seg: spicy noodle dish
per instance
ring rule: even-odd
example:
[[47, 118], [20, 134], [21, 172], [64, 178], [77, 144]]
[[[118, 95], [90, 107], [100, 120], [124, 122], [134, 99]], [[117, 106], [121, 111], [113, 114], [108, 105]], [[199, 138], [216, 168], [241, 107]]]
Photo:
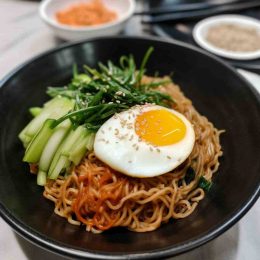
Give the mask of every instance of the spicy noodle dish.
[[29, 163], [31, 172], [37, 175], [37, 184], [44, 187], [43, 197], [54, 202], [54, 212], [75, 225], [85, 225], [87, 231], [97, 233], [120, 226], [136, 232], [144, 232], [154, 230], [171, 219], [178, 219], [187, 217], [194, 211], [211, 186], [213, 174], [219, 169], [219, 158], [222, 154], [219, 138], [221, 132], [205, 117], [199, 114], [177, 85], [173, 83], [170, 77], [147, 76], [145, 66], [154, 48], [150, 48], [146, 53], [138, 69], [132, 55], [121, 57], [117, 65], [110, 61], [105, 64], [99, 63], [98, 70], [84, 65], [84, 73], [79, 73], [75, 66], [72, 80], [68, 85], [61, 87], [49, 87], [47, 93], [52, 98], [41, 107], [34, 107], [29, 110], [34, 117], [18, 136], [26, 149], [23, 161]]

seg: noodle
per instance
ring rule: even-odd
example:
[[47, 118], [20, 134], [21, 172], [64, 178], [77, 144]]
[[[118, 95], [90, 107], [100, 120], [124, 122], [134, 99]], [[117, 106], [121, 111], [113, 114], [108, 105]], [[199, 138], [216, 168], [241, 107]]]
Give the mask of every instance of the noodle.
[[[71, 175], [65, 178], [61, 176], [55, 181], [48, 181], [45, 187], [44, 196], [55, 203], [55, 213], [67, 219], [69, 223], [77, 225], [81, 223], [85, 224], [87, 230], [96, 233], [118, 226], [126, 227], [130, 230], [137, 232], [143, 232], [155, 230], [163, 223], [167, 222], [172, 218], [176, 219], [188, 217], [196, 208], [199, 202], [205, 197], [205, 193], [203, 189], [198, 187], [198, 183], [201, 176], [210, 181], [213, 175], [217, 170], [219, 166], [218, 158], [222, 155], [221, 147], [219, 141], [219, 135], [221, 134], [206, 117], [200, 115], [192, 105], [191, 101], [184, 96], [177, 85], [171, 83], [167, 85], [159, 87], [159, 91], [166, 92], [172, 96], [176, 102], [172, 108], [183, 114], [193, 125], [196, 137], [194, 148], [187, 160], [171, 172], [156, 177], [148, 178], [133, 178], [116, 172], [97, 159], [93, 153], [88, 154], [81, 164], [73, 169]], [[186, 183], [185, 178], [186, 171], [191, 166], [195, 172], [195, 178], [190, 183]], [[143, 82], [155, 80], [154, 78], [144, 77]]]

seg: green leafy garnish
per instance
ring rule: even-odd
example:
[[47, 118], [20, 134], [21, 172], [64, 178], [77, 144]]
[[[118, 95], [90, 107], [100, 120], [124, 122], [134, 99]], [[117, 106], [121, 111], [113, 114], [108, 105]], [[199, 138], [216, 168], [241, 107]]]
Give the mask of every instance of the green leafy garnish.
[[150, 83], [142, 83], [142, 79], [146, 71], [145, 66], [154, 48], [149, 48], [144, 57], [139, 69], [137, 69], [135, 61], [132, 55], [126, 56], [122, 56], [119, 61], [119, 65], [115, 65], [112, 61], [108, 61], [106, 65], [102, 63], [98, 63], [98, 70], [85, 65], [85, 73], [79, 74], [75, 66], [73, 70], [73, 78], [70, 84], [67, 86], [56, 88], [50, 87], [47, 92], [51, 97], [60, 96], [75, 100], [75, 104], [74, 109], [54, 122], [53, 127], [55, 127], [66, 119], [70, 119], [74, 127], [81, 125], [92, 131], [97, 131], [104, 122], [116, 113], [126, 110], [136, 105], [151, 103], [166, 107], [170, 107], [174, 101], [169, 95], [155, 90], [158, 86], [170, 83], [169, 79], [166, 80], [154, 81]]
[[204, 191], [209, 192], [209, 190], [210, 190], [212, 186], [212, 182], [211, 182], [207, 180], [202, 176], [201, 176], [199, 180], [198, 186], [204, 190]]
[[[79, 164], [87, 152], [93, 150], [93, 145], [95, 137], [95, 133], [105, 121], [115, 114], [128, 109], [136, 105], [142, 105], [148, 103], [156, 104], [161, 106], [170, 107], [174, 101], [170, 96], [157, 90], [158, 87], [171, 82], [170, 79], [153, 80], [150, 82], [143, 79], [146, 72], [146, 64], [154, 48], [149, 48], [144, 57], [138, 70], [133, 55], [123, 56], [119, 59], [119, 65], [115, 65], [112, 61], [108, 61], [107, 64], [99, 63], [97, 69], [84, 65], [84, 73], [79, 73], [77, 66], [73, 66], [73, 77], [70, 83], [66, 86], [53, 88], [49, 87], [47, 93], [53, 98], [40, 107], [34, 107], [29, 110], [34, 117], [24, 129], [20, 132], [19, 137], [26, 149], [23, 159], [25, 162], [37, 164], [38, 169], [37, 181], [38, 185], [45, 185], [48, 179], [57, 179], [60, 174], [69, 174], [71, 167]], [[188, 179], [192, 178], [187, 175]]]

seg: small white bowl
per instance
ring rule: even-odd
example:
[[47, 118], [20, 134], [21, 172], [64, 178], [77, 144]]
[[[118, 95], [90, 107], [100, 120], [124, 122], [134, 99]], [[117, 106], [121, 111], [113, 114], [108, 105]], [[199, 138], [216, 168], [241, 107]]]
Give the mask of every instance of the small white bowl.
[[203, 48], [217, 55], [227, 58], [239, 60], [244, 60], [255, 59], [260, 57], [260, 50], [255, 51], [251, 52], [236, 52], [222, 49], [215, 46], [210, 43], [206, 40], [206, 36], [210, 27], [225, 23], [232, 24], [240, 26], [254, 28], [260, 33], [260, 22], [256, 19], [245, 16], [239, 15], [220, 15], [218, 16], [214, 16], [203, 20], [197, 23], [193, 30], [193, 37], [197, 44]]
[[117, 34], [122, 31], [128, 19], [133, 15], [135, 8], [135, 0], [102, 0], [105, 6], [112, 10], [116, 12], [118, 16], [116, 20], [111, 22], [99, 25], [79, 27], [74, 27], [66, 25], [61, 24], [56, 20], [55, 16], [56, 12], [61, 10], [72, 5], [72, 4], [83, 3], [81, 2], [87, 3], [92, 0], [45, 0], [40, 4], [39, 11], [40, 16], [43, 20], [53, 31], [59, 38], [70, 41], [77, 41], [87, 39], [92, 37], [113, 35]]

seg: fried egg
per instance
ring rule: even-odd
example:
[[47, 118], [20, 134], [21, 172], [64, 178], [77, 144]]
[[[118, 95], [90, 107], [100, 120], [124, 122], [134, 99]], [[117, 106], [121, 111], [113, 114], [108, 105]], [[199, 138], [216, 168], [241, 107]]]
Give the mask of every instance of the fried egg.
[[168, 172], [174, 169], [187, 159], [193, 148], [195, 140], [195, 134], [192, 126], [185, 116], [175, 110], [155, 105], [147, 104], [148, 105], [135, 106], [128, 110], [115, 115], [108, 120], [101, 126], [96, 135], [94, 143], [94, 152], [97, 157], [113, 169], [129, 176], [141, 178], [157, 176]]

